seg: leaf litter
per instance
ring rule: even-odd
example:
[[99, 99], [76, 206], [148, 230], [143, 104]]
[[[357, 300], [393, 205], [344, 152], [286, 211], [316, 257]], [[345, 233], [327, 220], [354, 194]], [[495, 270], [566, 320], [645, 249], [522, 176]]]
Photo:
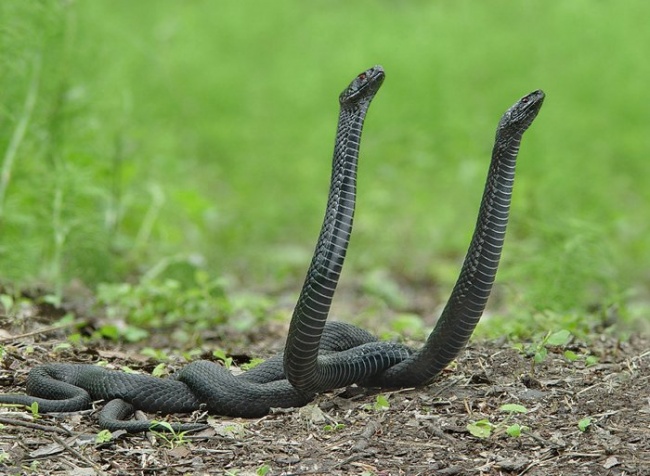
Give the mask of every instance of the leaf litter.
[[[625, 342], [603, 335], [582, 346], [583, 353], [598, 357], [596, 364], [566, 357], [560, 348], [550, 347], [545, 360], [533, 363], [534, 356], [501, 341], [473, 341], [457, 360], [434, 383], [424, 388], [372, 391], [352, 387], [319, 395], [313, 403], [301, 409], [281, 409], [256, 420], [207, 416], [208, 428], [200, 432], [174, 435], [113, 433], [110, 439], [98, 439], [97, 412], [35, 415], [21, 408], [0, 407], [0, 474], [177, 475], [387, 475], [650, 475], [650, 338], [635, 335]], [[55, 328], [46, 333], [34, 333], [11, 342], [12, 329], [4, 331], [5, 347], [0, 369], [0, 392], [23, 392], [26, 375], [35, 364], [57, 361], [90, 363], [105, 359], [113, 366], [151, 372], [158, 362], [137, 353], [145, 344], [115, 344], [97, 343], [54, 350], [65, 340], [66, 330]], [[273, 323], [260, 325], [266, 349], [281, 349], [284, 329]], [[171, 421], [206, 421], [206, 415], [143, 416]], [[173, 361], [168, 364], [173, 370], [184, 364]]]

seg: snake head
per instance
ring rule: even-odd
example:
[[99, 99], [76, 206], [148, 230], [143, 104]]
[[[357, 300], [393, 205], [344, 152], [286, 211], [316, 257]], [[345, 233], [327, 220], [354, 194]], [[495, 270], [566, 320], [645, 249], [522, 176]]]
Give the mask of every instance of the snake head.
[[346, 105], [368, 104], [376, 94], [384, 80], [385, 74], [382, 66], [376, 65], [357, 76], [345, 90], [339, 95], [339, 101], [341, 106]]
[[505, 112], [500, 121], [497, 130], [497, 138], [507, 132], [510, 136], [513, 132], [522, 134], [532, 123], [542, 106], [545, 96], [543, 90], [537, 90], [523, 97]]

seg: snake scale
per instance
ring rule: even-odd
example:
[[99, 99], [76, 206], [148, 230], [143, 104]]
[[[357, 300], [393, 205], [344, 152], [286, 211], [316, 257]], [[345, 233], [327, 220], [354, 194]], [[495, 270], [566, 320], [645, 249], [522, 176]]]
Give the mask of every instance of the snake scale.
[[[326, 321], [343, 265], [352, 229], [356, 195], [356, 179], [361, 135], [367, 111], [385, 76], [381, 66], [375, 66], [357, 76], [339, 97], [340, 108], [327, 207], [315, 251], [293, 314], [284, 353], [274, 356], [253, 369], [236, 376], [220, 365], [207, 361], [192, 362], [168, 379], [162, 379], [147, 375], [129, 374], [86, 364], [46, 364], [33, 368], [27, 379], [27, 394], [0, 394], [0, 403], [29, 405], [37, 401], [41, 412], [76, 411], [89, 408], [94, 400], [108, 401], [99, 415], [100, 426], [112, 430], [122, 429], [132, 432], [166, 428], [149, 421], [126, 421], [135, 409], [164, 413], [184, 413], [203, 408], [212, 414], [247, 417], [256, 417], [268, 413], [272, 407], [293, 407], [306, 405], [317, 393], [353, 384], [389, 387], [421, 386], [428, 383], [457, 356], [469, 339], [483, 311], [495, 277], [506, 229], [517, 154], [523, 134], [536, 117], [544, 98], [543, 92], [536, 91], [522, 98], [503, 115], [498, 127], [487, 181], [474, 234], [458, 280], [439, 320], [424, 346], [417, 352], [399, 343], [379, 341], [368, 332], [348, 324]], [[174, 430], [198, 429], [202, 424], [171, 424]]]

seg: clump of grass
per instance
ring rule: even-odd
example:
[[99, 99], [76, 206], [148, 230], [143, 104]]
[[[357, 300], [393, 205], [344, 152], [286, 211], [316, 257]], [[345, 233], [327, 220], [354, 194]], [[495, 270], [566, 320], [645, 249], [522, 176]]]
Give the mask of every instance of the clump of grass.
[[104, 308], [110, 323], [102, 327], [99, 331], [104, 337], [134, 341], [140, 340], [148, 335], [148, 328], [160, 330], [174, 328], [192, 329], [193, 334], [226, 322], [233, 309], [231, 302], [226, 293], [223, 281], [209, 279], [205, 273], [197, 272], [195, 284], [188, 286], [174, 279], [152, 280], [145, 280], [135, 285], [127, 283], [111, 284], [100, 284], [97, 295], [98, 303]]

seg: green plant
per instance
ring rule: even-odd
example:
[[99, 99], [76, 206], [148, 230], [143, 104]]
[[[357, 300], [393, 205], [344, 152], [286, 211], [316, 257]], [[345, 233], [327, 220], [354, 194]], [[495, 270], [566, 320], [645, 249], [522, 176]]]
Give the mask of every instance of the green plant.
[[242, 364], [241, 367], [242, 370], [249, 370], [264, 362], [264, 359], [258, 358], [253, 358], [247, 363]]
[[113, 436], [112, 434], [109, 430], [105, 429], [97, 433], [97, 434], [95, 438], [95, 443], [98, 444], [104, 444], [112, 440]]
[[37, 419], [41, 418], [41, 416], [39, 412], [39, 407], [38, 402], [33, 402], [32, 404], [28, 406], [28, 408], [32, 414], [33, 419]]
[[[160, 421], [152, 420], [151, 424], [152, 428], [152, 433], [164, 440], [168, 444], [171, 449], [182, 445], [187, 444], [188, 441], [185, 437], [187, 432], [181, 431], [175, 431], [171, 425], [171, 424], [165, 421]], [[165, 427], [165, 431], [158, 431], [154, 428], [160, 426]]]
[[223, 362], [225, 367], [228, 369], [230, 369], [234, 360], [230, 357], [228, 357], [224, 350], [220, 349], [215, 349], [212, 353], [214, 357], [215, 357]]
[[258, 476], [264, 476], [268, 474], [271, 470], [271, 466], [267, 464], [265, 464], [257, 468], [255, 474]]
[[561, 330], [553, 333], [549, 331], [540, 341], [532, 343], [526, 346], [522, 344], [518, 343], [514, 346], [516, 349], [525, 354], [533, 357], [531, 365], [534, 371], [534, 365], [545, 361], [547, 357], [549, 347], [561, 347], [567, 344], [571, 340], [572, 336], [570, 332], [566, 330]]
[[124, 321], [126, 325], [121, 327], [111, 324], [103, 326], [100, 330], [101, 336], [116, 340], [122, 338], [132, 342], [145, 338], [150, 328], [163, 329], [180, 326], [185, 329], [192, 329], [193, 334], [225, 321], [232, 310], [232, 306], [220, 279], [211, 280], [203, 273], [197, 272], [192, 284], [185, 284], [173, 279], [167, 279], [160, 281], [153, 279], [143, 279], [137, 286], [126, 283], [116, 284], [103, 284], [98, 287], [98, 302], [105, 307], [109, 321]]
[[154, 369], [153, 368], [152, 375], [157, 377], [161, 377], [167, 374], [167, 365], [163, 363], [159, 363]]
[[367, 404], [363, 405], [364, 410], [365, 409], [377, 411], [384, 411], [390, 409], [390, 404], [387, 397], [383, 394], [377, 394], [374, 404]]
[[334, 424], [327, 424], [323, 426], [323, 431], [328, 432], [334, 432], [342, 429], [346, 427], [346, 425], [341, 423], [338, 423]]
[[466, 428], [472, 435], [478, 438], [485, 439], [490, 437], [495, 426], [487, 419], [482, 419], [468, 424]]
[[581, 432], [585, 432], [589, 429], [592, 424], [592, 420], [589, 416], [584, 418], [580, 419], [577, 424], [578, 427]]
[[478, 438], [485, 439], [489, 438], [494, 432], [503, 432], [512, 437], [519, 437], [523, 431], [527, 430], [528, 428], [517, 423], [509, 424], [510, 420], [514, 414], [524, 414], [528, 412], [527, 408], [519, 404], [504, 404], [498, 409], [502, 412], [508, 413], [506, 417], [498, 423], [493, 423], [488, 419], [483, 419], [471, 422], [466, 426], [467, 430], [474, 436]]

